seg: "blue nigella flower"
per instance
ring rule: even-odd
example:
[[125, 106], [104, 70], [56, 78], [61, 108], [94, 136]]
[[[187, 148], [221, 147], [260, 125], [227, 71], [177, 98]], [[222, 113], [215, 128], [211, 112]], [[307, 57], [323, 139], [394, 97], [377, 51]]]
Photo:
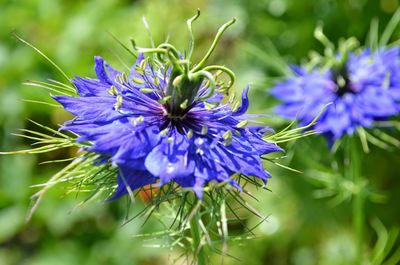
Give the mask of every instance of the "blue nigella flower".
[[154, 183], [164, 184], [173, 181], [183, 187], [193, 188], [197, 195], [201, 198], [203, 186], [211, 181], [227, 182], [240, 189], [238, 183], [230, 177], [237, 173], [258, 178], [265, 182], [271, 175], [263, 169], [261, 156], [273, 152], [282, 151], [279, 147], [262, 139], [268, 128], [246, 124], [249, 118], [245, 113], [249, 105], [246, 88], [242, 95], [242, 103], [233, 110], [228, 104], [219, 104], [224, 96], [207, 85], [208, 79], [186, 80], [184, 75], [178, 77], [174, 67], [164, 65], [140, 55], [128, 75], [116, 70], [99, 57], [95, 57], [95, 68], [97, 79], [76, 77], [73, 81], [79, 93], [78, 97], [62, 96], [53, 97], [77, 118], [65, 123], [62, 129], [70, 131], [79, 135], [78, 141], [89, 143], [88, 151], [103, 155], [119, 168], [118, 183], [113, 199], [128, 193], [128, 188], [132, 190]]
[[339, 55], [337, 59], [345, 62], [338, 67], [322, 68], [316, 67], [310, 70], [297, 66], [293, 66], [294, 76], [276, 85], [272, 90], [272, 95], [281, 100], [282, 104], [276, 108], [276, 113], [286, 118], [292, 119], [296, 118], [304, 125], [309, 124], [321, 111], [327, 104], [331, 103], [323, 113], [314, 127], [317, 131], [323, 133], [328, 139], [331, 144], [345, 134], [352, 135], [358, 126], [367, 128], [371, 127], [374, 121], [385, 120], [394, 115], [398, 114], [400, 110], [400, 71], [399, 48], [383, 48], [373, 53], [368, 49], [363, 50], [360, 54], [352, 53], [346, 55]]

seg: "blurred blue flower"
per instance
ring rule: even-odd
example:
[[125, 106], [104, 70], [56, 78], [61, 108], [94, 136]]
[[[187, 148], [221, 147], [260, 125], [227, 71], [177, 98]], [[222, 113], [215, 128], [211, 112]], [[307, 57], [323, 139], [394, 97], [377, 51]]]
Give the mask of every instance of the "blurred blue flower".
[[79, 93], [79, 97], [61, 96], [53, 97], [77, 118], [64, 124], [62, 129], [70, 131], [79, 135], [78, 141], [89, 143], [88, 151], [103, 155], [119, 168], [118, 185], [113, 198], [117, 198], [133, 190], [154, 183], [164, 184], [173, 181], [183, 187], [193, 188], [198, 197], [202, 196], [203, 186], [211, 181], [228, 182], [239, 189], [239, 184], [230, 177], [236, 173], [259, 178], [265, 182], [271, 175], [263, 169], [261, 155], [283, 150], [274, 144], [265, 141], [261, 138], [269, 129], [261, 126], [247, 125], [249, 116], [245, 115], [249, 105], [247, 94], [248, 87], [243, 92], [241, 105], [234, 110], [227, 104], [219, 104], [224, 96], [218, 92], [211, 94], [206, 82], [201, 82], [200, 88], [183, 87], [187, 90], [169, 91], [173, 74], [173, 67], [167, 67], [158, 61], [156, 63], [146, 59], [141, 54], [128, 75], [114, 69], [99, 57], [95, 57], [95, 68], [97, 79], [76, 77], [73, 81]]
[[321, 111], [327, 104], [331, 103], [323, 113], [313, 128], [324, 134], [331, 144], [345, 134], [352, 135], [358, 126], [368, 128], [372, 126], [374, 121], [385, 120], [394, 115], [398, 114], [400, 110], [400, 73], [399, 48], [389, 48], [372, 52], [368, 49], [363, 50], [360, 54], [350, 53], [346, 55], [339, 55], [336, 60], [344, 62], [336, 66], [327, 68], [315, 67], [310, 71], [298, 66], [292, 68], [295, 75], [276, 85], [272, 90], [272, 95], [281, 100], [282, 104], [275, 109], [276, 113], [286, 118], [292, 119], [297, 118], [302, 125], [309, 124]]

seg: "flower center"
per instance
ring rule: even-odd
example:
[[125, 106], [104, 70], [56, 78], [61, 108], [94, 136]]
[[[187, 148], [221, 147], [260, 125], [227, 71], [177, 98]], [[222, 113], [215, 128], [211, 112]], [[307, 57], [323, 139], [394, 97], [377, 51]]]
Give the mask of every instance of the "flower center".
[[197, 94], [203, 81], [203, 78], [191, 78], [186, 74], [175, 74], [173, 73], [170, 77], [166, 93], [170, 97], [169, 104], [165, 106], [167, 110], [168, 117], [172, 119], [183, 119], [185, 115], [196, 99]]
[[353, 93], [353, 95], [356, 91], [353, 88], [350, 80], [348, 77], [347, 71], [345, 70], [340, 70], [342, 71], [334, 72], [333, 77], [333, 79], [336, 85], [336, 90], [335, 92], [338, 97], [341, 97], [348, 93]]
[[[158, 101], [163, 105], [169, 119], [174, 120], [183, 120], [186, 114], [196, 101], [205, 101], [213, 95], [217, 88], [219, 92], [226, 92], [234, 84], [235, 76], [231, 70], [223, 66], [217, 65], [212, 65], [206, 66], [206, 62], [209, 58], [216, 47], [224, 31], [236, 21], [234, 18], [220, 27], [210, 47], [202, 59], [197, 63], [193, 63], [191, 60], [194, 48], [194, 36], [192, 30], [192, 23], [200, 16], [199, 10], [196, 15], [187, 21], [189, 36], [189, 45], [188, 50], [184, 53], [180, 53], [174, 46], [167, 42], [163, 43], [156, 47], [148, 48], [143, 48], [137, 47], [134, 41], [131, 42], [135, 50], [141, 53], [153, 53], [156, 60], [162, 65], [167, 65], [171, 69], [166, 88], [163, 92], [163, 97]], [[217, 82], [217, 78], [222, 72], [230, 78], [228, 83], [221, 81]]]

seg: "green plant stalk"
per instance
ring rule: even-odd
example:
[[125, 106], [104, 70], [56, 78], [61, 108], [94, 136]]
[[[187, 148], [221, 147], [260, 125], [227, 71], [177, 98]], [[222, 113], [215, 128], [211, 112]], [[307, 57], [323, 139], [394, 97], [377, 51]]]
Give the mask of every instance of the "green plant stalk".
[[349, 172], [352, 180], [354, 184], [354, 191], [352, 201], [352, 208], [353, 228], [356, 238], [357, 256], [357, 264], [363, 265], [363, 255], [364, 251], [363, 247], [364, 239], [365, 212], [364, 210], [365, 198], [364, 187], [362, 178], [361, 173], [361, 159], [360, 155], [361, 155], [359, 146], [357, 142], [357, 138], [353, 136], [349, 140], [349, 153], [350, 163]]
[[193, 258], [197, 261], [197, 265], [205, 265], [207, 264], [207, 260], [206, 251], [204, 246], [202, 246], [202, 236], [201, 229], [199, 223], [201, 217], [198, 209], [197, 208], [196, 212], [190, 221], [190, 228], [192, 239]]

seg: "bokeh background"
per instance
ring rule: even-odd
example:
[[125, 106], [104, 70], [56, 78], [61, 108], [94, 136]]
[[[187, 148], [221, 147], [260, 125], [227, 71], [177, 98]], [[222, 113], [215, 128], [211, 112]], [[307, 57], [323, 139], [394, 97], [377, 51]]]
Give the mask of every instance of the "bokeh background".
[[[281, 63], [276, 58], [278, 53], [287, 63], [298, 63], [307, 56], [310, 50], [322, 51], [322, 47], [313, 37], [313, 29], [322, 22], [326, 35], [335, 43], [342, 37], [354, 36], [363, 42], [369, 29], [371, 19], [378, 17], [381, 25], [385, 25], [399, 5], [399, 0], [317, 0], [309, 1], [287, 0], [173, 0], [101, 1], [97, 0], [73, 1], [49, 0], [0, 0], [0, 151], [6, 151], [27, 148], [32, 143], [12, 135], [20, 128], [34, 128], [31, 119], [54, 128], [70, 117], [64, 110], [48, 106], [24, 102], [23, 99], [51, 101], [47, 91], [22, 85], [27, 80], [63, 79], [42, 57], [13, 37], [13, 32], [37, 46], [70, 75], [93, 76], [93, 57], [100, 54], [116, 67], [133, 60], [111, 36], [115, 36], [128, 46], [130, 36], [141, 46], [149, 46], [149, 38], [142, 22], [142, 16], [146, 16], [156, 43], [160, 43], [168, 37], [173, 44], [183, 50], [187, 44], [186, 19], [192, 16], [198, 7], [203, 13], [194, 26], [197, 47], [194, 58], [201, 58], [211, 42], [218, 26], [235, 16], [239, 20], [224, 36], [212, 58], [213, 62], [226, 65], [236, 72], [238, 82], [235, 90], [240, 91], [247, 82], [251, 84], [251, 112], [271, 114], [275, 102], [268, 94], [268, 89], [280, 73]], [[62, 186], [51, 190], [29, 223], [24, 222], [30, 203], [30, 196], [37, 190], [30, 185], [44, 182], [64, 164], [40, 164], [45, 161], [65, 158], [75, 154], [76, 150], [64, 150], [38, 156], [28, 155], [0, 156], [0, 265], [22, 264], [27, 265], [64, 265], [77, 264], [100, 265], [149, 264], [172, 264], [175, 250], [153, 247], [133, 235], [154, 231], [158, 223], [152, 220], [142, 226], [143, 220], [135, 220], [122, 226], [128, 212], [125, 199], [109, 203], [99, 200], [79, 207], [82, 197], [71, 194]], [[346, 188], [341, 187], [340, 177], [332, 171], [332, 156], [323, 138], [315, 136], [284, 146], [289, 151], [281, 163], [300, 170], [302, 174], [292, 172], [270, 164], [265, 165], [275, 177], [269, 182], [270, 191], [257, 192], [258, 202], [252, 202], [268, 219], [256, 228], [257, 239], [230, 243], [229, 253], [238, 259], [224, 258], [224, 264], [322, 264], [351, 264], [355, 254], [350, 209]], [[400, 153], [398, 149], [383, 150], [373, 147], [371, 152], [365, 156], [362, 171], [374, 189], [386, 196], [381, 203], [371, 202], [367, 204], [368, 228], [366, 232], [367, 245], [372, 249], [378, 237], [369, 222], [378, 219], [389, 230], [400, 226]], [[318, 200], [319, 178], [329, 178], [330, 187], [343, 194], [344, 202], [338, 203], [330, 198]], [[273, 116], [266, 121], [277, 130], [284, 126], [285, 122]], [[249, 227], [260, 221], [255, 216], [245, 215]], [[399, 37], [399, 30], [395, 30], [393, 41]], [[393, 247], [400, 246], [399, 240], [394, 240]], [[215, 256], [215, 263], [219, 265], [220, 257]], [[139, 200], [133, 207], [142, 207]], [[395, 248], [389, 253], [396, 255]]]

